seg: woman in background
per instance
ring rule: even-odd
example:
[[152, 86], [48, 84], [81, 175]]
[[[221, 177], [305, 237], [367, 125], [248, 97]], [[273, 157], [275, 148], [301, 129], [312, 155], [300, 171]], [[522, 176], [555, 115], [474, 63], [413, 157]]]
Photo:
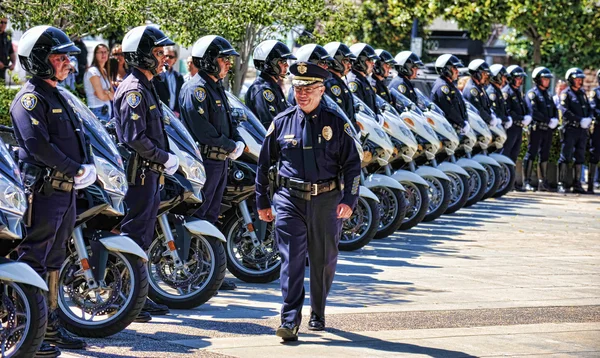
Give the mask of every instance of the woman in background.
[[108, 63], [109, 49], [105, 44], [100, 44], [95, 47], [92, 63], [86, 72], [84, 78], [84, 87], [87, 99], [87, 105], [96, 116], [101, 120], [107, 121], [111, 118], [112, 112], [112, 101], [114, 97], [114, 90], [111, 84], [109, 67]]

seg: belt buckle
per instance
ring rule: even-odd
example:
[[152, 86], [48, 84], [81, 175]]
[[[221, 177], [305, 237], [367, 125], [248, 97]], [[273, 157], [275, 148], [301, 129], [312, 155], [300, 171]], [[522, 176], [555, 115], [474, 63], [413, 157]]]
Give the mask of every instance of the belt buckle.
[[311, 196], [317, 196], [318, 194], [318, 184], [312, 184], [311, 187]]

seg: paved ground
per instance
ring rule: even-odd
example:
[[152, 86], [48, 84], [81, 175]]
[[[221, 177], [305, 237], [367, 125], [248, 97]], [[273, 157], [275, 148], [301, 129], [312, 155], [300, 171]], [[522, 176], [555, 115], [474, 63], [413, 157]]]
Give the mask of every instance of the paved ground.
[[299, 343], [283, 345], [273, 332], [277, 326], [280, 297], [278, 282], [265, 285], [252, 285], [237, 281], [239, 290], [231, 292], [222, 292], [207, 304], [193, 310], [173, 311], [171, 315], [156, 318], [149, 324], [133, 324], [125, 331], [108, 339], [89, 341], [90, 346], [86, 352], [65, 352], [65, 357], [289, 357], [345, 357], [431, 356], [435, 357], [554, 356], [600, 357], [600, 197], [531, 193], [511, 193], [505, 198], [488, 201], [382, 240], [375, 241], [361, 251], [342, 253], [328, 306], [326, 333], [311, 333], [303, 325]]

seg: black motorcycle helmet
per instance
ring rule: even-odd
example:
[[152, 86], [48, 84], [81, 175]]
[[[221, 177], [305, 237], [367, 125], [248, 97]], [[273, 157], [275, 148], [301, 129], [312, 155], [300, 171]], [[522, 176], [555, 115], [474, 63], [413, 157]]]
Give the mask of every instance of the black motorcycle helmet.
[[526, 72], [519, 66], [517, 65], [512, 65], [507, 68], [508, 78], [510, 83], [513, 87], [516, 86], [515, 81], [516, 78], [526, 78], [527, 76]]
[[570, 86], [574, 86], [574, 79], [577, 78], [585, 78], [585, 75], [583, 71], [579, 68], [570, 68], [566, 73], [565, 79], [566, 79]]
[[331, 42], [323, 46], [333, 60], [329, 64], [329, 68], [339, 73], [344, 73], [345, 69], [343, 62], [344, 58], [350, 59], [351, 61], [356, 59], [356, 57], [350, 50], [348, 46], [340, 42]]
[[493, 64], [493, 65], [489, 67], [491, 75], [490, 76], [490, 81], [495, 84], [500, 85], [502, 85], [502, 77], [508, 77], [508, 73], [506, 69], [503, 65], [499, 64]]
[[410, 77], [412, 74], [412, 68], [416, 67], [419, 68], [424, 68], [424, 64], [421, 60], [418, 55], [413, 52], [409, 51], [402, 51], [396, 55], [395, 59], [396, 63], [395, 68], [397, 72], [401, 75], [405, 77]]
[[446, 54], [439, 56], [435, 63], [435, 68], [437, 73], [442, 76], [450, 78], [452, 77], [452, 67], [463, 68], [464, 66], [461, 60], [457, 57], [451, 54]]
[[552, 73], [548, 68], [544, 67], [537, 67], [533, 70], [532, 75], [533, 81], [534, 81], [536, 85], [540, 86], [541, 84], [541, 79], [544, 78], [550, 78], [550, 79], [554, 77]]
[[160, 30], [153, 26], [139, 26], [129, 31], [125, 36], [122, 43], [122, 51], [124, 54], [126, 62], [129, 66], [136, 67], [149, 71], [156, 76], [156, 69], [159, 64], [159, 60], [153, 55], [152, 50], [156, 47], [172, 46], [176, 44], [171, 40]]
[[261, 42], [254, 50], [253, 55], [253, 61], [256, 69], [269, 75], [275, 77], [285, 77], [286, 73], [281, 73], [280, 67], [278, 63], [280, 59], [289, 60], [296, 60], [296, 58], [285, 44], [276, 40], [269, 40]]
[[55, 70], [49, 60], [49, 55], [54, 54], [76, 54], [80, 53], [80, 49], [76, 47], [67, 35], [61, 30], [57, 28], [49, 26], [37, 26], [30, 29], [24, 33], [19, 42], [18, 55], [22, 68], [33, 76], [43, 79], [50, 79], [55, 80]]
[[194, 65], [201, 71], [213, 76], [218, 76], [220, 72], [220, 68], [217, 59], [220, 57], [236, 56], [236, 57], [240, 56], [228, 41], [222, 37], [214, 35], [209, 35], [201, 38], [195, 42], [192, 49], [192, 53], [191, 53]]
[[308, 62], [319, 65], [320, 64], [324, 64], [328, 66], [332, 61], [333, 63], [333, 58], [329, 54], [325, 48], [317, 44], [308, 44], [299, 48], [296, 53], [297, 61]]
[[374, 61], [379, 60], [379, 56], [376, 54], [374, 49], [369, 45], [365, 43], [358, 43], [351, 46], [350, 49], [353, 54], [356, 58], [352, 64], [352, 68], [357, 71], [361, 72], [366, 73], [368, 69], [366, 62], [368, 60], [372, 60]]
[[477, 80], [477, 81], [481, 81], [483, 72], [487, 72], [487, 73], [491, 74], [489, 65], [483, 60], [481, 59], [477, 59], [470, 62], [468, 67], [471, 77]]
[[379, 56], [379, 60], [375, 62], [373, 71], [375, 75], [379, 76], [383, 76], [384, 74], [384, 70], [382, 66], [383, 63], [387, 63], [391, 65], [392, 67], [397, 64], [394, 58], [388, 51], [382, 49], [378, 49], [374, 52]]

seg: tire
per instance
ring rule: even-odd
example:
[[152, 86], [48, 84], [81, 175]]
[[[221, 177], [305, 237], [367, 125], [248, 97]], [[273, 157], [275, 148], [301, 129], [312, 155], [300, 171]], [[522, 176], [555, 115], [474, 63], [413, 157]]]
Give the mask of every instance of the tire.
[[495, 198], [503, 196], [512, 190], [513, 190], [516, 177], [516, 171], [515, 166], [503, 163], [500, 163], [501, 166], [500, 171], [500, 179], [501, 177], [499, 188], [493, 196]]
[[[153, 301], [166, 305], [172, 309], [192, 309], [205, 303], [213, 297], [221, 285], [224, 279], [227, 265], [224, 244], [216, 238], [208, 236], [193, 235], [188, 259], [185, 263], [187, 271], [191, 274], [196, 274], [207, 277], [193, 291], [186, 294], [180, 294], [181, 287], [192, 290], [191, 286], [198, 281], [189, 281], [189, 275], [182, 282], [175, 282], [166, 275], [173, 271], [172, 258], [169, 254], [162, 254], [168, 250], [163, 244], [162, 236], [155, 237], [149, 249], [149, 255], [148, 268], [150, 285], [148, 295]], [[193, 266], [199, 260], [195, 259], [200, 252], [203, 256], [203, 267]], [[204, 262], [212, 262], [206, 275], [202, 275], [205, 271]], [[173, 236], [177, 235], [175, 228], [173, 228]], [[176, 276], [181, 277], [181, 272]]]
[[372, 199], [359, 196], [357, 204], [352, 215], [349, 219], [343, 221], [342, 226], [340, 241], [338, 245], [339, 250], [344, 251], [353, 251], [361, 248], [367, 245], [375, 235], [379, 226], [380, 213], [378, 203]]
[[452, 172], [448, 172], [444, 173], [452, 180], [449, 182], [450, 190], [450, 201], [448, 207], [445, 212], [445, 214], [449, 214], [453, 213], [457, 211], [465, 205], [469, 197], [468, 182], [468, 178], [467, 176]]
[[480, 201], [485, 193], [486, 187], [485, 183], [487, 182], [487, 172], [468, 167], [464, 168], [470, 176], [468, 179], [468, 186], [469, 190], [468, 199], [463, 207], [469, 207]]
[[[251, 239], [247, 235], [248, 230], [242, 217], [238, 215], [231, 215], [225, 224], [223, 232], [226, 237], [227, 243], [225, 243], [227, 260], [227, 269], [236, 277], [244, 282], [253, 283], [269, 283], [277, 280], [280, 276], [281, 261], [274, 232], [274, 221], [267, 224], [267, 232], [262, 247], [263, 251], [257, 254], [253, 247]], [[259, 269], [264, 265], [265, 269]]]
[[404, 193], [406, 201], [406, 213], [399, 230], [407, 230], [419, 224], [424, 218], [427, 213], [427, 209], [429, 205], [428, 189], [424, 185], [411, 182], [402, 182], [402, 184], [406, 190]]
[[376, 187], [371, 189], [380, 200], [379, 206], [380, 212], [380, 221], [377, 232], [374, 238], [377, 239], [382, 239], [394, 233], [401, 225], [406, 213], [406, 204], [404, 195], [401, 190], [388, 187]]
[[[83, 291], [88, 285], [82, 276], [75, 276], [67, 282], [65, 279], [73, 267], [79, 270], [78, 257], [76, 253], [71, 253], [67, 258], [60, 269], [59, 284], [59, 316], [64, 327], [71, 332], [81, 337], [101, 338], [110, 336], [120, 332], [130, 325], [142, 310], [148, 293], [149, 284], [148, 279], [148, 273], [145, 261], [137, 256], [108, 250], [108, 262], [105, 279], [107, 286], [114, 287], [119, 284], [127, 293], [125, 304], [121, 305], [115, 313], [113, 306], [109, 304], [111, 299], [118, 299], [112, 296], [104, 297], [104, 310], [100, 311], [108, 319], [100, 321], [92, 321], [81, 318], [70, 304], [81, 298], [74, 295]], [[124, 265], [128, 272], [117, 272], [117, 268]], [[118, 275], [121, 280], [114, 279]], [[89, 253], [91, 247], [87, 246]], [[91, 291], [92, 295], [97, 291]], [[74, 303], [75, 307], [81, 307]]]
[[[33, 357], [38, 350], [42, 342], [46, 332], [47, 316], [47, 310], [46, 301], [42, 292], [39, 288], [21, 283], [6, 281], [0, 281], [0, 290], [2, 302], [0, 304], [3, 313], [2, 318], [2, 327], [8, 328], [9, 323], [18, 326], [29, 326], [26, 332], [22, 332], [23, 329], [18, 329], [12, 333], [7, 329], [3, 329], [1, 342], [2, 346], [5, 350], [2, 357], [19, 358], [26, 358]], [[7, 322], [10, 318], [11, 322]]]
[[450, 201], [450, 183], [446, 180], [431, 176], [422, 177], [429, 183], [428, 193], [430, 197], [427, 213], [422, 221], [426, 222], [430, 222], [441, 216], [446, 210]]
[[494, 195], [498, 189], [500, 185], [500, 167], [493, 166], [488, 164], [482, 164], [488, 173], [487, 188], [483, 197], [482, 196], [482, 200], [488, 199]]

